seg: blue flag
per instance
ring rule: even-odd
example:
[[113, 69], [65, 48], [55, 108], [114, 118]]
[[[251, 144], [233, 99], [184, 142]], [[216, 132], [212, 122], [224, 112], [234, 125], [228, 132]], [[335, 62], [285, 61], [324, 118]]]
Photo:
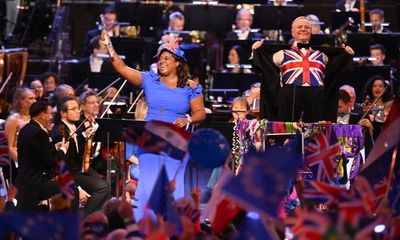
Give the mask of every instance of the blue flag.
[[262, 222], [258, 213], [254, 212], [248, 212], [246, 218], [244, 221], [240, 226], [238, 235], [233, 238], [233, 239], [237, 240], [244, 239], [265, 240], [274, 239], [268, 231]]
[[273, 146], [264, 152], [249, 152], [244, 158], [244, 166], [238, 176], [232, 179], [223, 186], [223, 191], [236, 200], [239, 204], [251, 209], [255, 209], [260, 212], [276, 217], [278, 212], [279, 207], [286, 193], [290, 178], [294, 177], [302, 162], [302, 158], [300, 153], [282, 148]]
[[5, 239], [5, 232], [10, 231], [25, 239], [61, 239], [70, 240], [79, 239], [79, 233], [80, 217], [78, 213], [74, 213], [33, 213], [11, 214], [5, 214], [0, 216], [0, 239]]
[[175, 224], [178, 232], [183, 232], [183, 227], [180, 218], [180, 216], [177, 210], [175, 201], [171, 190], [170, 185], [164, 165], [163, 165], [160, 171], [147, 204], [147, 207], [153, 210], [154, 212], [163, 216], [165, 221], [169, 221]]

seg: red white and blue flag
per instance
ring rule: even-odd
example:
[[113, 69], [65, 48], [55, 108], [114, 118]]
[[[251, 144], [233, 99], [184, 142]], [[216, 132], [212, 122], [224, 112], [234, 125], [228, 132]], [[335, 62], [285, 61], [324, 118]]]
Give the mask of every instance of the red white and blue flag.
[[316, 177], [316, 180], [320, 182], [329, 181], [327, 182], [332, 182], [334, 174], [335, 169], [337, 165], [336, 157], [341, 153], [341, 150], [338, 141], [334, 132], [330, 126], [325, 129], [325, 134], [323, 130], [322, 132], [315, 134], [314, 141], [310, 141], [305, 147], [306, 153], [306, 163], [308, 167], [312, 170]]
[[173, 158], [182, 160], [187, 151], [188, 147], [188, 141], [190, 137], [190, 133], [175, 125], [171, 123], [156, 120], [152, 120], [147, 122], [144, 129], [135, 129], [129, 126], [128, 130], [123, 133], [123, 138], [129, 142], [143, 148], [145, 152], [158, 153], [163, 152], [167, 154]]
[[292, 45], [292, 49], [284, 50], [284, 59], [281, 68], [281, 76], [283, 84], [293, 84], [299, 86], [322, 86], [324, 85], [323, 81], [325, 73], [325, 64], [323, 61], [323, 55], [320, 51], [309, 48], [305, 55], [296, 47]]
[[63, 197], [67, 199], [73, 199], [75, 194], [74, 190], [76, 186], [73, 178], [67, 167], [67, 163], [63, 160], [59, 160], [57, 161], [58, 169], [58, 176], [57, 181], [60, 187], [61, 191]]

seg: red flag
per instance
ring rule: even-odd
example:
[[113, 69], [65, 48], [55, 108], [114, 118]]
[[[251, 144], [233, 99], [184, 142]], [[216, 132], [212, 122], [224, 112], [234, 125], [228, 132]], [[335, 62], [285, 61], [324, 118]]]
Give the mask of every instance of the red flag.
[[237, 207], [237, 205], [232, 201], [226, 198], [220, 202], [217, 206], [217, 207], [214, 219], [211, 226], [212, 229], [215, 234], [219, 234], [223, 231], [227, 224], [228, 224], [240, 213], [241, 209]]

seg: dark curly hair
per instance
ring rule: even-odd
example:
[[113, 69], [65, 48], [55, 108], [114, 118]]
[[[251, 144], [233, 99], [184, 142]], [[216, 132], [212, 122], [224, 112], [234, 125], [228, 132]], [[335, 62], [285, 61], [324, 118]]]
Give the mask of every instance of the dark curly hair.
[[[367, 96], [372, 100], [374, 100], [373, 92], [372, 91], [374, 82], [378, 80], [383, 82], [385, 88], [386, 86], [387, 88], [388, 84], [383, 77], [379, 75], [375, 75], [369, 79], [364, 88], [363, 95], [363, 99], [365, 100]], [[391, 100], [390, 92], [388, 88], [382, 96], [382, 101], [385, 102]]]
[[179, 64], [176, 69], [176, 71], [178, 79], [177, 87], [184, 88], [187, 83], [188, 80], [191, 79], [190, 69], [189, 68], [188, 64], [179, 58], [173, 55], [176, 61], [180, 63]]

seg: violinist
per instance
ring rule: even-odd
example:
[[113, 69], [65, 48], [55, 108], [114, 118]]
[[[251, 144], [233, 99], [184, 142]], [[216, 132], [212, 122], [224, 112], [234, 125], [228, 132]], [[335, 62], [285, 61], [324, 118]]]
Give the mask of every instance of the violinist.
[[[85, 143], [88, 137], [92, 136], [97, 128], [92, 126], [77, 128], [76, 124], [80, 119], [80, 109], [78, 101], [73, 97], [65, 97], [60, 102], [57, 107], [58, 112], [60, 119], [55, 125], [50, 135], [51, 135], [54, 141], [64, 138], [70, 141], [70, 146], [66, 155], [66, 163], [78, 187], [79, 193], [79, 199], [75, 198], [72, 202], [71, 207], [77, 209], [79, 202], [83, 209], [84, 215], [86, 216], [99, 209], [108, 198], [109, 192], [107, 182], [99, 177], [97, 173], [91, 168], [88, 174], [82, 172], [83, 156]], [[93, 106], [98, 103], [93, 102]]]
[[363, 98], [364, 100], [363, 105], [363, 109], [366, 117], [362, 120], [367, 128], [370, 132], [370, 134], [365, 136], [366, 155], [372, 147], [374, 141], [379, 135], [383, 126], [384, 118], [384, 108], [387, 103], [391, 100], [390, 92], [388, 88], [389, 84], [383, 77], [377, 75], [370, 78], [366, 84], [364, 90], [364, 94]]
[[[97, 96], [96, 92], [90, 90], [85, 92], [80, 95], [79, 99], [81, 112], [81, 116], [79, 124], [83, 122], [83, 128], [86, 129], [92, 127], [96, 129], [98, 128], [98, 124], [95, 120], [99, 113], [99, 105], [100, 101], [98, 96]], [[83, 161], [89, 161], [90, 166], [89, 171], [93, 169], [97, 172], [104, 176], [106, 175], [107, 165], [106, 167], [106, 162], [101, 156], [101, 142], [86, 141], [85, 148], [84, 156], [83, 157]], [[91, 142], [91, 145], [89, 147], [88, 142]]]

